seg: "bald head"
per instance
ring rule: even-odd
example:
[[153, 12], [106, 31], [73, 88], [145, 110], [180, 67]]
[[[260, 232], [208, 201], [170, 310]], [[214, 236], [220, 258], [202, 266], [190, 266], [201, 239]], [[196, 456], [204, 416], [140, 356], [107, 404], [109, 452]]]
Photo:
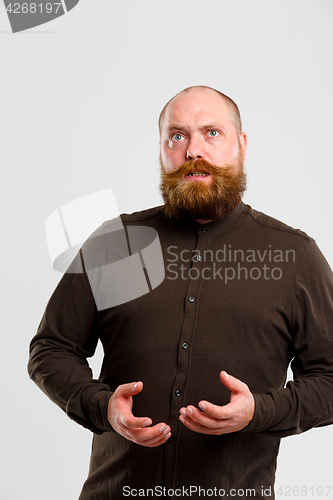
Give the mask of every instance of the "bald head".
[[204, 92], [213, 92], [219, 95], [229, 109], [230, 114], [229, 118], [236, 128], [237, 134], [241, 134], [242, 130], [242, 126], [240, 114], [238, 107], [234, 101], [231, 98], [217, 90], [207, 86], [192, 86], [183, 90], [170, 99], [166, 104], [162, 110], [159, 117], [159, 130], [161, 134], [161, 132], [166, 113], [169, 106], [177, 97], [190, 92], [195, 89], [200, 89]]

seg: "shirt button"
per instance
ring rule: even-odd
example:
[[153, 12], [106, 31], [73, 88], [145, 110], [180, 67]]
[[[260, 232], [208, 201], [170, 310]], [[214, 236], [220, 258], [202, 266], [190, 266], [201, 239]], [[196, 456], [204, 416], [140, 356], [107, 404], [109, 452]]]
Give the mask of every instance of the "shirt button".
[[182, 345], [183, 349], [187, 349], [188, 347], [188, 343], [184, 342]]
[[171, 436], [168, 441], [170, 444], [173, 443], [174, 439], [174, 438], [175, 437]]
[[175, 392], [176, 396], [178, 396], [178, 398], [181, 394], [181, 392], [178, 388]]
[[192, 303], [194, 302], [195, 298], [192, 296], [190, 296], [188, 300]]
[[196, 260], [198, 261], [202, 261], [202, 256], [201, 255], [197, 255]]
[[160, 480], [159, 480], [158, 484], [161, 486], [165, 485], [164, 484], [164, 480], [162, 479]]
[[203, 233], [206, 233], [207, 232], [207, 228], [205, 227], [203, 227], [202, 230]]

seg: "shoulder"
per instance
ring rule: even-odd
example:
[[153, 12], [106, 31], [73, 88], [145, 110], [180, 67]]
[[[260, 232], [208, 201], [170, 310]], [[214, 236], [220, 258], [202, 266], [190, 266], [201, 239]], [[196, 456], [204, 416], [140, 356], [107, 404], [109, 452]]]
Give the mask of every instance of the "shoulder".
[[253, 223], [255, 225], [262, 228], [272, 232], [280, 233], [281, 237], [293, 237], [298, 238], [306, 244], [307, 244], [313, 241], [313, 238], [308, 235], [303, 231], [299, 229], [292, 227], [281, 221], [254, 209], [250, 206], [244, 204], [243, 214], [249, 218]]
[[126, 213], [121, 214], [119, 218], [103, 222], [106, 229], [109, 225], [119, 224], [121, 220], [122, 224], [133, 223], [137, 223], [135, 222], [143, 223], [152, 219], [162, 217], [164, 218], [163, 205], [159, 206], [140, 211], [134, 212], [130, 214]]

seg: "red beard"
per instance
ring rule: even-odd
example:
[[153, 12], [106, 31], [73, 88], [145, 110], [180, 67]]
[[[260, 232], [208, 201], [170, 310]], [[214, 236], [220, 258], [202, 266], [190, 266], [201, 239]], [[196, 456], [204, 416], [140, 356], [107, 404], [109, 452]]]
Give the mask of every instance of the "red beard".
[[[246, 187], [246, 175], [243, 170], [243, 164], [241, 154], [235, 163], [231, 165], [225, 165], [222, 167], [217, 167], [210, 164], [204, 160], [189, 161], [174, 171], [167, 173], [161, 160], [161, 173], [160, 190], [165, 203], [164, 208], [166, 216], [179, 220], [216, 220], [222, 218], [234, 209], [241, 200]], [[184, 180], [184, 176], [195, 169], [209, 173], [211, 177], [209, 184], [205, 182], [197, 181]]]

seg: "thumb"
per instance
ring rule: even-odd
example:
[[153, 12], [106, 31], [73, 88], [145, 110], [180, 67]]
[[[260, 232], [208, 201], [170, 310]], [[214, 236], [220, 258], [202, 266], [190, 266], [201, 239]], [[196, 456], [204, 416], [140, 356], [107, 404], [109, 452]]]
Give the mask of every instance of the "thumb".
[[220, 379], [223, 384], [231, 391], [235, 393], [244, 392], [247, 388], [246, 384], [241, 381], [238, 379], [230, 375], [225, 371], [221, 371], [220, 374]]
[[130, 397], [135, 395], [142, 391], [143, 387], [143, 384], [140, 380], [139, 382], [134, 382], [126, 384], [123, 384], [117, 387], [117, 396], [120, 397]]

